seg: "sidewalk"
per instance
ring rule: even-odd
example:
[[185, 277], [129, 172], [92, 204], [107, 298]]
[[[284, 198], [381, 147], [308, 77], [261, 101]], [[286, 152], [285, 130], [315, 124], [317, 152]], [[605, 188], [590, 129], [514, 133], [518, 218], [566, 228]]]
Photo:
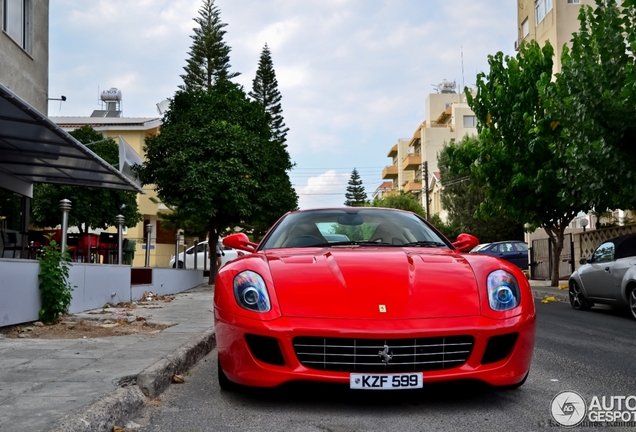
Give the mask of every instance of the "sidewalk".
[[[144, 317], [149, 324], [175, 324], [154, 335], [135, 335], [80, 339], [20, 339], [0, 338], [0, 432], [11, 431], [111, 431], [113, 424], [122, 427], [148, 399], [159, 396], [170, 384], [174, 374], [183, 374], [215, 347], [212, 307], [212, 287], [206, 284], [177, 295], [171, 302], [153, 301], [134, 310], [134, 315]], [[530, 281], [535, 299], [540, 300], [552, 296], [558, 301], [568, 301], [568, 291], [549, 286], [549, 281]], [[90, 314], [74, 314], [73, 319], [90, 319]], [[92, 319], [108, 317], [93, 314]]]
[[[12, 339], [4, 337], [0, 339], [0, 431], [111, 431], [113, 425], [124, 427], [120, 422], [141, 407], [151, 397], [156, 397], [170, 384], [173, 375], [183, 373], [215, 347], [213, 324], [212, 286], [202, 285], [175, 296], [171, 302], [153, 301], [134, 310], [135, 316], [143, 316], [149, 324], [174, 324], [155, 335], [133, 335], [80, 339]], [[79, 314], [72, 317], [89, 319], [89, 314]]]
[[566, 280], [561, 280], [558, 287], [551, 286], [551, 281], [545, 281], [529, 280], [534, 297], [538, 300], [542, 300], [546, 298], [554, 297], [556, 301], [565, 302], [569, 302], [569, 296], [567, 287], [568, 281]]

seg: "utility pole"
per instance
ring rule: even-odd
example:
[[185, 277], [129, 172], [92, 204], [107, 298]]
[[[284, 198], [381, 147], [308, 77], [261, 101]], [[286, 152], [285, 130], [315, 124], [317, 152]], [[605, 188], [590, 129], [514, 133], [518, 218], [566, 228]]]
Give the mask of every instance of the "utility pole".
[[423, 194], [425, 200], [426, 220], [430, 221], [429, 203], [429, 199], [428, 166], [428, 162], [423, 160], [422, 172], [424, 189]]

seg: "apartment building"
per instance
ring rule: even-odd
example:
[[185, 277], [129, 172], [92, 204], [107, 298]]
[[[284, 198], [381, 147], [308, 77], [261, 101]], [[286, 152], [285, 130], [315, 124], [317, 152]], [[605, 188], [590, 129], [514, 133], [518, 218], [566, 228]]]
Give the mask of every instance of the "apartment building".
[[[416, 129], [412, 137], [408, 139], [400, 139], [397, 144], [392, 147], [387, 156], [392, 159], [392, 163], [383, 170], [382, 178], [386, 180], [392, 180], [394, 193], [401, 191], [415, 194], [423, 207], [426, 207], [426, 196], [428, 196], [430, 215], [439, 214], [444, 222], [447, 214], [441, 207], [439, 196], [442, 186], [439, 179], [438, 156], [444, 144], [461, 140], [465, 135], [477, 135], [476, 122], [476, 116], [467, 104], [465, 94], [457, 93], [455, 82], [443, 81], [438, 87], [439, 92], [428, 95], [425, 101], [425, 111], [426, 119]], [[438, 205], [433, 205], [433, 188], [438, 192]], [[426, 186], [428, 180], [428, 192]]]
[[564, 44], [569, 44], [573, 33], [577, 32], [579, 28], [578, 16], [581, 5], [595, 6], [594, 0], [518, 0], [517, 16], [518, 26], [518, 34], [514, 44], [517, 51], [524, 41], [535, 40], [542, 46], [549, 40], [555, 51], [553, 73], [561, 72], [561, 56]]
[[[87, 124], [106, 138], [112, 138], [119, 146], [123, 146], [139, 158], [139, 163], [143, 154], [143, 147], [146, 138], [159, 133], [162, 122], [160, 117], [123, 117], [120, 109], [121, 93], [118, 89], [109, 89], [102, 92], [103, 109], [94, 111], [90, 116], [60, 117], [51, 117], [51, 120], [64, 130], [69, 132]], [[150, 266], [155, 267], [167, 267], [174, 252], [176, 231], [163, 229], [161, 225], [161, 221], [157, 216], [158, 211], [169, 210], [158, 200], [153, 185], [147, 185], [143, 187], [145, 194], [138, 194], [137, 199], [139, 211], [143, 216], [143, 221], [134, 227], [126, 227], [124, 234], [124, 238], [135, 240], [136, 244], [133, 266], [143, 266], [145, 262], [145, 225], [152, 224], [153, 230], [151, 237]]]

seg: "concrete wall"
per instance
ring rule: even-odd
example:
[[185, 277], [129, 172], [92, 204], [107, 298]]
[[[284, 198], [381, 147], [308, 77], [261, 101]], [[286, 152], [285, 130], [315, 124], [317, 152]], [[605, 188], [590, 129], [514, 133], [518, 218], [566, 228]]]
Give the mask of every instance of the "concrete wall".
[[38, 286], [39, 262], [31, 260], [7, 259], [0, 259], [0, 326], [6, 326], [24, 322], [36, 321], [41, 306], [39, 289]]
[[0, 2], [0, 81], [42, 114], [47, 115], [48, 107], [49, 34], [49, 0], [30, 1], [30, 25], [29, 38], [30, 42], [28, 50], [24, 49], [2, 30], [3, 12], [2, 2]]
[[[69, 283], [74, 286], [69, 313], [75, 313], [103, 307], [106, 303], [115, 304], [121, 302], [128, 302], [140, 299], [145, 291], [151, 291], [159, 295], [176, 294], [197, 286], [206, 281], [201, 270], [153, 269], [153, 284], [147, 285], [131, 286], [131, 267], [105, 264], [73, 263], [69, 272]], [[39, 286], [39, 262], [34, 260], [12, 259], [0, 259], [0, 327], [36, 321], [41, 305]]]
[[131, 299], [131, 272], [129, 266], [110, 265], [106, 264], [74, 263], [70, 268], [68, 281], [70, 285], [75, 287], [72, 293], [73, 297], [69, 309], [70, 314], [103, 307], [106, 303], [115, 304], [122, 302], [129, 302]]
[[131, 300], [134, 301], [141, 299], [144, 292], [150, 291], [158, 295], [176, 294], [197, 286], [207, 281], [207, 277], [203, 278], [203, 270], [191, 270], [164, 268], [153, 268], [152, 284], [131, 286]]

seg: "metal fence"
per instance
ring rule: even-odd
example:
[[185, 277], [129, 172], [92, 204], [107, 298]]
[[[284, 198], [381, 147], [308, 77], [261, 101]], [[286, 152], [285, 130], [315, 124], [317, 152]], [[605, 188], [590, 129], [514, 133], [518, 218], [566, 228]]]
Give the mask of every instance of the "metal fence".
[[[549, 238], [532, 240], [532, 245], [530, 249], [530, 258], [531, 262], [530, 269], [530, 275], [531, 279], [540, 280], [547, 280], [551, 279], [552, 269], [552, 251]], [[563, 248], [560, 255], [559, 264], [559, 279], [566, 279], [571, 275], [574, 270], [574, 246], [572, 234], [564, 234]]]

